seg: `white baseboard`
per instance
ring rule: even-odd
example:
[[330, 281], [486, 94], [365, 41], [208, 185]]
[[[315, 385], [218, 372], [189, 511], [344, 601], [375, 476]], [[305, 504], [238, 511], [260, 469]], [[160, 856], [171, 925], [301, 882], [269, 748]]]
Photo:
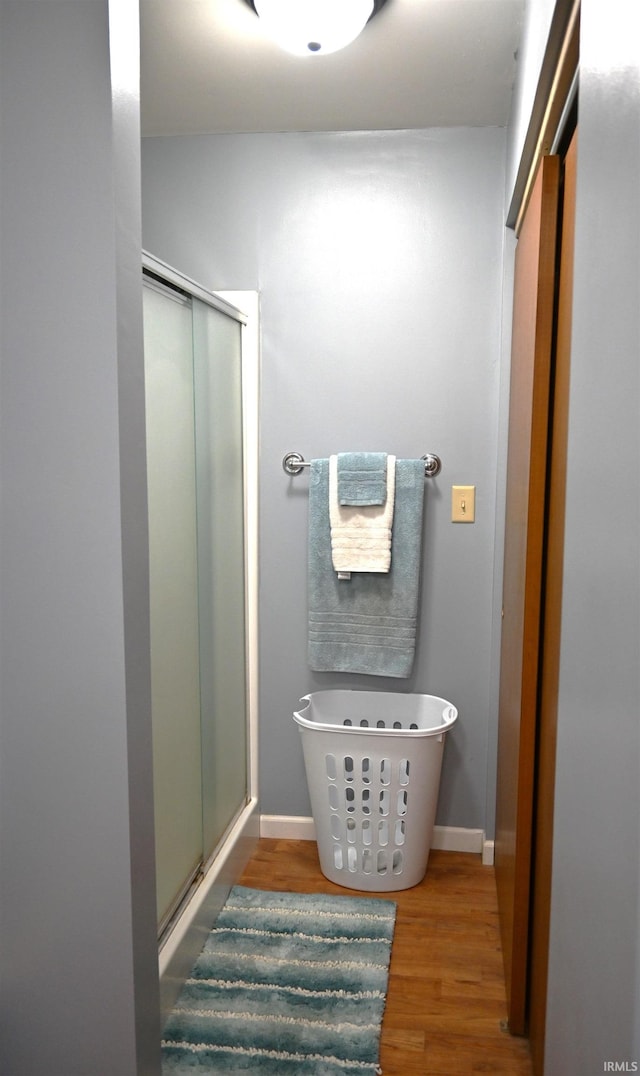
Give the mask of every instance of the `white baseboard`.
[[316, 841], [315, 823], [312, 817], [266, 815], [262, 814], [260, 818], [260, 838], [271, 838], [305, 840]]
[[[483, 830], [457, 827], [435, 826], [432, 841], [432, 848], [449, 851], [460, 851], [481, 854], [483, 865], [493, 865], [493, 841], [487, 841]], [[260, 815], [260, 836], [266, 838], [308, 840], [316, 840], [315, 825], [312, 817], [268, 815]]]
[[439, 826], [435, 825], [431, 847], [439, 850], [481, 853], [484, 834], [482, 830], [456, 827]]

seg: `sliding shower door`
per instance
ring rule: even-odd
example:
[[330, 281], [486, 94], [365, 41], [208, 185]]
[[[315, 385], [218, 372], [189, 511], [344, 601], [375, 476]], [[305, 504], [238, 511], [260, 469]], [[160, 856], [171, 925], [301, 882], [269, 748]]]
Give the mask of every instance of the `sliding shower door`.
[[147, 273], [144, 282], [145, 383], [146, 387], [152, 698], [158, 925], [162, 931], [247, 800], [247, 722], [245, 616], [245, 569], [241, 323], [202, 298]]
[[198, 871], [202, 856], [201, 730], [199, 676], [198, 580], [197, 562], [194, 392], [191, 300], [149, 283], [144, 290], [145, 366], [150, 578], [152, 706], [158, 919], [162, 923]]
[[247, 759], [244, 527], [242, 431], [241, 326], [215, 308], [196, 302], [194, 306], [194, 352], [198, 562], [199, 572], [200, 680], [202, 721], [203, 857], [208, 859], [240, 805], [246, 799]]

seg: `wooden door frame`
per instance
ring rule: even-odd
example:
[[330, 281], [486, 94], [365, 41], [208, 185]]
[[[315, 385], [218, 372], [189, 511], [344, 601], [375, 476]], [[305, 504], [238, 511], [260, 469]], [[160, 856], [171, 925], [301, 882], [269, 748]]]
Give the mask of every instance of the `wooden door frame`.
[[555, 786], [555, 772], [563, 568], [568, 426], [575, 217], [575, 193], [577, 169], [577, 129], [573, 129], [570, 143], [563, 157], [563, 192], [561, 196], [561, 226], [557, 310], [557, 322], [553, 378], [553, 407], [550, 435], [550, 452], [545, 549], [543, 616], [537, 740], [536, 780], [534, 796], [533, 879], [529, 973], [528, 1023], [534, 1074], [543, 1074], [546, 1015]]
[[523, 223], [516, 257], [506, 505], [498, 745], [495, 862], [507, 996], [509, 1029], [515, 1034], [525, 1035], [527, 1019], [529, 936], [537, 734], [538, 690], [547, 481], [547, 458], [555, 304], [556, 254], [557, 250], [560, 160], [555, 156], [542, 158]]
[[[531, 195], [534, 181], [542, 156], [554, 151], [568, 125], [567, 118], [578, 96], [580, 0], [557, 0], [532, 111], [506, 222], [519, 235]], [[529, 1031], [528, 1019], [531, 1006], [531, 1042], [535, 1074], [543, 1071], [551, 880], [553, 791], [555, 778], [555, 715], [554, 724], [539, 741], [536, 728], [536, 746], [540, 755], [531, 782], [532, 795], [537, 797], [529, 812], [529, 826], [536, 819], [535, 852], [533, 852], [533, 834], [529, 834], [533, 854], [538, 858], [538, 872], [524, 899], [532, 901], [530, 965], [526, 968], [523, 991], [519, 1001], [521, 1018], [511, 1030], [523, 1034]], [[558, 646], [553, 636], [553, 617], [560, 612], [556, 608], [547, 619], [542, 632], [550, 631], [549, 639], [542, 638], [543, 661], [549, 662], [546, 669], [547, 683], [542, 683], [543, 704], [549, 707], [549, 698], [544, 702], [544, 692], [553, 692], [553, 662], [549, 658], [549, 649]], [[562, 557], [562, 550], [556, 548], [552, 555]]]

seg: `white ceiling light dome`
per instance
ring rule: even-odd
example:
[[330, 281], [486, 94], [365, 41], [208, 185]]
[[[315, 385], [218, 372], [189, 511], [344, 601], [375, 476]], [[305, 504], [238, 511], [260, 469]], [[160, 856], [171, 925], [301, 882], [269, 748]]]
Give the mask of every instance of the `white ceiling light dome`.
[[382, 7], [386, 0], [247, 0], [257, 13], [268, 35], [285, 50], [297, 56], [324, 55], [340, 50], [352, 42], [361, 32], [368, 21]]

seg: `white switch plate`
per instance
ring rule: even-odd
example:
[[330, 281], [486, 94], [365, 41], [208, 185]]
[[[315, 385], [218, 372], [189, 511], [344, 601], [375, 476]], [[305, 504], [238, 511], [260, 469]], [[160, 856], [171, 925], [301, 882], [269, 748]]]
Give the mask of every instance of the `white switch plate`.
[[452, 501], [451, 518], [452, 522], [471, 523], [475, 522], [475, 486], [460, 486], [454, 485], [452, 488]]

